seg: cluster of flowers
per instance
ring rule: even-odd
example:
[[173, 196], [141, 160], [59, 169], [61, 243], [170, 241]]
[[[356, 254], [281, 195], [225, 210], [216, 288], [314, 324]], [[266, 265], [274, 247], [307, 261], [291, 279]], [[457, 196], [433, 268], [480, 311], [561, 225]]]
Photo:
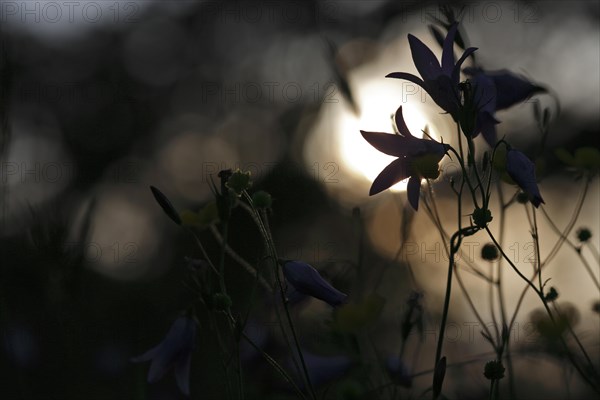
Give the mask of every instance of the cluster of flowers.
[[[443, 110], [451, 115], [469, 141], [481, 134], [494, 151], [498, 147], [495, 112], [509, 107], [545, 89], [504, 70], [492, 72], [474, 67], [461, 69], [463, 64], [477, 49], [468, 47], [456, 62], [453, 49], [457, 32], [458, 24], [453, 22], [442, 42], [441, 64], [430, 49], [412, 34], [408, 36], [413, 61], [421, 77], [402, 72], [390, 73], [387, 77], [407, 80], [420, 85]], [[400, 106], [395, 113], [394, 121], [398, 134], [361, 131], [363, 138], [379, 151], [397, 157], [380, 173], [371, 186], [369, 194], [374, 195], [383, 191], [402, 180], [409, 178], [407, 190], [409, 204], [418, 211], [421, 183], [422, 179], [436, 179], [439, 175], [439, 162], [451, 151], [458, 155], [450, 145], [430, 139], [417, 138], [408, 130]], [[199, 323], [191, 313], [186, 313], [175, 320], [162, 342], [140, 356], [132, 358], [134, 362], [152, 361], [147, 380], [151, 383], [160, 380], [167, 372], [174, 370], [177, 384], [183, 394], [190, 396], [190, 370], [192, 355], [197, 339]], [[334, 308], [345, 304], [348, 296], [335, 288], [321, 276], [315, 268], [301, 261], [278, 260], [280, 271], [293, 292], [286, 293], [289, 299], [308, 296], [324, 301]], [[505, 143], [505, 171], [526, 194], [537, 208], [543, 202], [535, 179], [535, 166], [524, 154]], [[239, 197], [249, 186], [249, 175], [239, 172], [223, 171], [218, 175], [222, 180], [221, 194], [215, 189], [219, 219], [227, 222], [234, 201], [227, 194], [229, 190]], [[309, 381], [318, 382], [320, 376], [337, 376], [336, 371], [347, 370], [351, 364], [350, 359], [344, 356], [329, 358], [306, 353], [303, 357], [308, 369]], [[165, 195], [155, 187], [150, 187], [155, 199], [169, 217], [178, 225], [185, 225], [187, 219], [194, 218], [201, 221], [205, 216], [178, 213]], [[390, 375], [399, 385], [410, 385], [410, 378], [406, 368], [397, 357], [387, 359], [386, 366]], [[471, 78], [464, 82], [460, 81], [461, 71]], [[204, 261], [197, 261], [200, 267]]]
[[[411, 81], [424, 89], [439, 107], [448, 113], [460, 127], [465, 136], [470, 139], [477, 137], [481, 133], [488, 144], [494, 148], [497, 144], [496, 124], [500, 123], [495, 117], [495, 112], [512, 106], [545, 89], [505, 70], [495, 71], [485, 71], [480, 68], [464, 68], [463, 72], [472, 78], [464, 82], [460, 81], [461, 68], [463, 63], [475, 52], [477, 48], [467, 48], [456, 62], [453, 49], [458, 26], [456, 22], [451, 25], [443, 42], [441, 64], [433, 53], [424, 43], [409, 33], [408, 38], [414, 64], [421, 77], [403, 72], [392, 72], [385, 77]], [[415, 138], [408, 129], [402, 115], [401, 105], [396, 112], [394, 120], [399, 134], [361, 131], [363, 137], [376, 149], [386, 154], [398, 157], [379, 174], [371, 186], [370, 195], [376, 194], [409, 177], [407, 189], [408, 200], [412, 207], [417, 211], [421, 182], [422, 178], [433, 179], [439, 177], [438, 164], [451, 148], [448, 144], [439, 143], [433, 140]], [[528, 196], [531, 202], [537, 207], [544, 202], [537, 187], [534, 164], [521, 152], [509, 147], [506, 143], [506, 171], [513, 180]]]

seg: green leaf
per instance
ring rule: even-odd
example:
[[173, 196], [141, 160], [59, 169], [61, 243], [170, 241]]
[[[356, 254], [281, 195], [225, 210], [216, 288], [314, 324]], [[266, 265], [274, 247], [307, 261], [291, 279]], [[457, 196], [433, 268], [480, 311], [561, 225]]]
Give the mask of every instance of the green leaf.
[[576, 162], [575, 163], [575, 158], [566, 150], [563, 148], [559, 148], [555, 150], [555, 154], [560, 161], [567, 165], [571, 166], [575, 166]]
[[593, 147], [581, 147], [576, 150], [574, 155], [576, 166], [587, 169], [596, 169], [600, 168], [600, 151]]
[[376, 294], [374, 294], [357, 304], [346, 304], [337, 310], [334, 323], [336, 328], [343, 332], [354, 332], [363, 328], [376, 321], [380, 316], [385, 304], [385, 298]]

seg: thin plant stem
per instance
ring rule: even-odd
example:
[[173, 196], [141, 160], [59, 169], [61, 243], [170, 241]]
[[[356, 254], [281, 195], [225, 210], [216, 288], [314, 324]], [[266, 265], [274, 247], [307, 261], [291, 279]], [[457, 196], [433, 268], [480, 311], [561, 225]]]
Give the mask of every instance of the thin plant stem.
[[557, 253], [560, 248], [567, 238], [574, 226], [578, 218], [580, 213], [590, 185], [591, 178], [587, 177], [585, 181], [584, 187], [581, 192], [573, 213], [570, 220], [563, 231], [558, 240], [553, 247], [549, 254], [547, 255], [545, 260], [541, 263], [541, 267], [543, 267], [549, 263]]
[[591, 252], [598, 263], [600, 263], [600, 253], [593, 243], [590, 241], [589, 241], [585, 243], [587, 248], [589, 248], [590, 252]]
[[538, 278], [539, 289], [543, 292], [543, 286], [541, 272], [542, 274], [541, 267], [541, 260], [539, 240], [536, 212], [534, 205], [531, 205], [532, 210], [533, 220], [533, 229], [532, 234], [534, 241], [536, 253], [536, 258], [535, 258], [537, 266], [536, 267]]
[[[503, 293], [502, 281], [503, 271], [502, 265], [503, 263], [503, 257], [499, 257], [496, 264], [496, 284], [498, 300], [503, 327], [507, 327], [507, 332], [506, 343], [502, 343], [507, 362], [509, 390], [511, 399], [516, 399], [516, 389], [514, 377], [514, 371], [510, 347], [510, 333], [511, 331], [508, 327], [508, 320], [506, 310], [505, 299]], [[502, 188], [502, 184], [499, 180], [496, 186], [500, 206], [498, 243], [502, 246], [504, 242], [506, 215], [507, 207], [504, 202], [504, 194]], [[492, 172], [490, 171], [490, 177]]]
[[[494, 236], [488, 227], [484, 227], [486, 231], [503, 256], [517, 275], [527, 283], [539, 297], [552, 323], [556, 326], [556, 321], [545, 299], [543, 294], [532, 282], [523, 275], [501, 248], [497, 242]], [[600, 393], [600, 389], [585, 373], [577, 363], [570, 351], [562, 335], [559, 338], [561, 343], [564, 348], [569, 359], [574, 367], [578, 372], [581, 378], [593, 389], [598, 393]]]
[[[432, 206], [428, 215], [438, 230], [441, 238], [444, 245], [444, 249], [448, 258], [451, 258], [451, 251], [448, 247], [446, 235], [442, 225], [437, 206], [434, 198], [429, 180], [428, 181], [428, 187], [431, 200]], [[456, 270], [456, 277], [460, 287], [476, 317], [488, 335], [491, 337], [491, 334], [476, 308], [459, 274], [459, 270], [455, 262], [454, 267]]]
[[[292, 335], [301, 364], [303, 373], [303, 377], [313, 399], [316, 400], [317, 397], [312, 384], [296, 332], [286, 300], [285, 291], [278, 269], [278, 258], [274, 243], [267, 222], [263, 221], [261, 216], [254, 206], [252, 199], [245, 190], [243, 194], [256, 217], [256, 219], [259, 223], [259, 228], [269, 249], [272, 260], [275, 266], [275, 278], [280, 291], [280, 294], [287, 321]], [[293, 353], [291, 358], [295, 360]], [[266, 214], [262, 216], [266, 218]]]
[[[254, 267], [249, 263], [227, 244], [225, 243], [224, 245], [226, 253], [249, 273], [255, 277], [261, 285], [267, 292], [271, 293], [273, 290], [269, 284], [259, 273], [258, 269]], [[210, 229], [212, 233], [216, 239], [220, 244], [224, 244], [223, 238], [214, 225], [210, 225]]]
[[[582, 247], [576, 245], [570, 240], [567, 237], [564, 242], [575, 251], [598, 290], [600, 290], [600, 282], [593, 272], [590, 264], [583, 255], [581, 251]], [[546, 218], [551, 227], [558, 235], [562, 235], [562, 233], [554, 223], [543, 207], [542, 212]]]

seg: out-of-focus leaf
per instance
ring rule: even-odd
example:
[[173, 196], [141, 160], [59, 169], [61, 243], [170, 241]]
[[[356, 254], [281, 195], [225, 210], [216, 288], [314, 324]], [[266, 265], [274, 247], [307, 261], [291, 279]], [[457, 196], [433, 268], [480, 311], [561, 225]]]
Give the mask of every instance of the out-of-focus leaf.
[[348, 82], [346, 69], [337, 60], [337, 56], [338, 50], [336, 45], [329, 38], [324, 38], [327, 45], [328, 56], [334, 75], [336, 85], [350, 105], [353, 112], [357, 115], [360, 113], [359, 107], [353, 95]]
[[374, 294], [358, 304], [347, 304], [339, 308], [336, 313], [334, 323], [336, 328], [343, 332], [353, 332], [365, 327], [374, 322], [379, 318], [385, 304], [385, 298], [376, 294]]

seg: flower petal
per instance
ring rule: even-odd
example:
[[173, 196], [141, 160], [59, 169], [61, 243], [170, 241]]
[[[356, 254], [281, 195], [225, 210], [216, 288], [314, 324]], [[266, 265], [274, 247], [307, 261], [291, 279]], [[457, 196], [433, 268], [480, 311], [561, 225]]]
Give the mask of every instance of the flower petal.
[[451, 76], [454, 68], [454, 49], [453, 51], [455, 37], [458, 26], [458, 22], [454, 22], [449, 29], [446, 37], [443, 44], [442, 57], [442, 69], [445, 75]]
[[396, 126], [401, 134], [406, 137], [413, 137], [413, 136], [410, 132], [404, 120], [402, 112], [402, 106], [400, 106], [397, 110], [395, 114], [395, 120]]
[[403, 79], [414, 83], [424, 88], [424, 81], [418, 77], [412, 74], [403, 72], [392, 72], [385, 76], [387, 78]]
[[416, 176], [412, 176], [408, 181], [407, 190], [407, 195], [409, 202], [415, 211], [418, 211], [418, 207], [420, 192], [421, 182], [421, 178]]
[[338, 306], [344, 303], [347, 299], [347, 295], [337, 290], [321, 277], [317, 270], [308, 264], [297, 261], [288, 261], [283, 264], [283, 272], [285, 277], [292, 286], [298, 291], [326, 302], [332, 306]]
[[459, 59], [454, 67], [453, 71], [452, 72], [452, 82], [454, 82], [457, 86], [460, 80], [460, 70], [463, 63], [471, 54], [477, 50], [477, 48], [473, 47], [466, 49], [463, 54]]
[[146, 351], [146, 352], [139, 356], [137, 356], [130, 358], [131, 363], [132, 362], [145, 362], [150, 360], [154, 358], [157, 354], [160, 348], [160, 344], [156, 346]]
[[158, 381], [163, 378], [166, 373], [173, 367], [174, 363], [174, 359], [173, 354], [166, 353], [161, 349], [157, 355], [153, 360], [149, 371], [147, 379], [148, 383], [154, 383]]
[[398, 157], [402, 157], [418, 153], [424, 151], [425, 149], [419, 140], [411, 140], [403, 136], [379, 132], [370, 132], [360, 130], [361, 134], [366, 141], [378, 150], [386, 154]]
[[411, 175], [412, 169], [410, 165], [408, 157], [402, 157], [393, 161], [383, 169], [373, 182], [369, 192], [370, 196], [380, 193], [380, 192], [389, 188], [395, 184], [405, 179]]
[[183, 394], [189, 397], [190, 395], [190, 375], [191, 359], [192, 355], [190, 351], [190, 353], [184, 354], [182, 358], [178, 360], [175, 366], [175, 375], [177, 384], [179, 388]]
[[159, 380], [172, 368], [176, 365], [178, 359], [192, 353], [191, 352], [194, 346], [197, 324], [193, 319], [183, 316], [181, 316], [174, 321], [164, 339], [153, 351], [152, 363], [148, 375], [148, 382], [153, 383]]
[[524, 78], [505, 70], [489, 73], [490, 78], [494, 81], [497, 91], [497, 100], [496, 109], [501, 110], [523, 101], [537, 93], [546, 91], [546, 89], [540, 86], [533, 84]]
[[422, 78], [426, 81], [435, 79], [442, 74], [442, 69], [436, 57], [430, 49], [421, 41], [409, 33], [408, 38], [414, 64]]
[[493, 148], [496, 144], [497, 140], [496, 127], [494, 126], [500, 122], [495, 119], [493, 115], [488, 112], [484, 112], [478, 113], [477, 122], [476, 134], [481, 132], [485, 140], [489, 146]]
[[540, 204], [544, 202], [539, 191], [535, 175], [535, 165], [529, 158], [519, 151], [512, 149], [507, 152], [506, 159], [506, 170], [509, 175], [517, 184], [529, 197], [532, 203], [535, 207], [539, 207]]

